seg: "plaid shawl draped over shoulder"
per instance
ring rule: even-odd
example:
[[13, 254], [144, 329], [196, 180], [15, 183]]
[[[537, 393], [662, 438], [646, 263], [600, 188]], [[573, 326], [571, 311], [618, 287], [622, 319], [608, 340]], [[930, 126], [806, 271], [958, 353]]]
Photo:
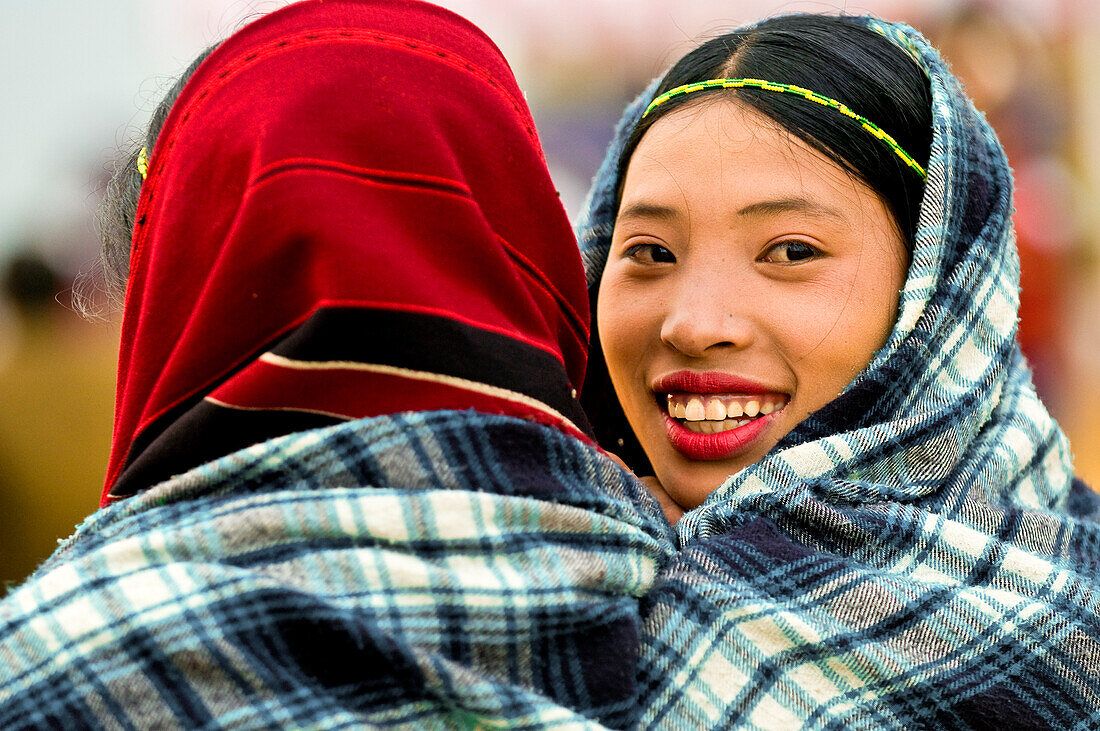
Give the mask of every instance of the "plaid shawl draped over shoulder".
[[[934, 49], [913, 29], [865, 17], [863, 21], [892, 40], [927, 71], [932, 93], [934, 135], [912, 262], [900, 300], [899, 318], [886, 344], [839, 398], [801, 424], [763, 460], [733, 476], [676, 526], [679, 553], [647, 596], [641, 678], [645, 725], [655, 728], [797, 728], [1095, 728], [1100, 726], [1100, 537], [1095, 494], [1073, 480], [1068, 442], [1037, 396], [1017, 343], [1018, 261], [1011, 221], [1012, 178], [1002, 146]], [[598, 282], [607, 258], [616, 210], [617, 162], [625, 140], [656, 92], [657, 80], [627, 109], [589, 197], [579, 231], [590, 287]]]
[[638, 598], [647, 591], [673, 543], [670, 530], [640, 485], [604, 455], [556, 430], [510, 417], [444, 411], [369, 419], [278, 438], [215, 461], [93, 515], [29, 581], [0, 602], [0, 728], [532, 728], [626, 726], [636, 714], [635, 665], [639, 644]]

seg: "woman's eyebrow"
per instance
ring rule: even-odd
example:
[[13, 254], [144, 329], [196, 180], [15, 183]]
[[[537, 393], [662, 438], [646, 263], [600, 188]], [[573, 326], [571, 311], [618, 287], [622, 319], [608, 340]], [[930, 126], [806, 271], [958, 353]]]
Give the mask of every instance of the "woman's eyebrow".
[[663, 205], [644, 202], [633, 203], [621, 208], [616, 218], [616, 222], [626, 219], [632, 218], [651, 219], [657, 219], [665, 221], [671, 221], [679, 217], [679, 213], [676, 209]]
[[737, 211], [738, 215], [770, 215], [793, 212], [815, 215], [823, 215], [843, 220], [845, 218], [839, 210], [827, 205], [799, 197], [792, 197], [761, 201], [744, 206]]

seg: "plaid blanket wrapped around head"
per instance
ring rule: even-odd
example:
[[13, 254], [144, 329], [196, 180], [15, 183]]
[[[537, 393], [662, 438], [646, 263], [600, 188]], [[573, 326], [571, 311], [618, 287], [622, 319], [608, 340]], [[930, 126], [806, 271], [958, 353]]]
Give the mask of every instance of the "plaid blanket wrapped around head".
[[671, 532], [642, 487], [608, 458], [555, 430], [520, 420], [465, 412], [435, 412], [376, 418], [280, 438], [217, 460], [92, 516], [27, 583], [0, 602], [0, 728], [317, 728], [393, 726], [435, 728], [547, 728], [629, 724], [636, 711], [635, 666], [639, 644], [638, 599], [649, 589], [671, 546]]
[[[855, 18], [891, 40], [926, 70], [932, 96], [933, 137], [912, 262], [900, 300], [898, 320], [886, 344], [841, 396], [796, 427], [765, 458], [734, 475], [676, 525], [676, 552], [643, 602], [643, 646], [639, 668], [641, 725], [650, 728], [834, 728], [838, 729], [989, 728], [1100, 728], [1100, 509], [1097, 495], [1073, 478], [1068, 442], [1035, 393], [1030, 373], [1016, 341], [1019, 269], [1011, 220], [1012, 178], [1001, 144], [935, 50], [911, 27]], [[590, 284], [599, 282], [614, 227], [619, 154], [638, 119], [654, 97], [658, 79], [627, 109], [589, 196], [579, 234]]]

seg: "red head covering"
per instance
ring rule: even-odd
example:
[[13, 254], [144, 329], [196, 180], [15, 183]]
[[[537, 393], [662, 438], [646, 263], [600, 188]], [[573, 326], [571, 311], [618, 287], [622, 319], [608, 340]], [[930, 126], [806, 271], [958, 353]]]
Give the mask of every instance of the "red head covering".
[[410, 410], [475, 409], [536, 419], [581, 437], [588, 428], [574, 396], [585, 369], [588, 309], [582, 268], [568, 221], [552, 184], [529, 112], [504, 57], [487, 37], [465, 20], [437, 7], [410, 0], [309, 0], [275, 12], [246, 27], [219, 46], [188, 82], [159, 134], [137, 212], [122, 338], [113, 446], [103, 502], [123, 497], [213, 458], [273, 436], [353, 418]]

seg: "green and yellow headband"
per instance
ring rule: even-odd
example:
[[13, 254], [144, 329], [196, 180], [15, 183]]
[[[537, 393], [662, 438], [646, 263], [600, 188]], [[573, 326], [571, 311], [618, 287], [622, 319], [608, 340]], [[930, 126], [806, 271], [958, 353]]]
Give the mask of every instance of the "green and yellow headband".
[[901, 148], [894, 138], [875, 124], [838, 101], [801, 87], [751, 78], [734, 78], [732, 79], [716, 79], [693, 83], [677, 87], [656, 97], [650, 104], [642, 116], [643, 119], [656, 108], [672, 98], [708, 89], [719, 88], [743, 88], [748, 87], [777, 92], [795, 94], [815, 103], [832, 108], [857, 122], [873, 136], [883, 142], [909, 167], [918, 173], [922, 179], [926, 179], [926, 171], [914, 158]]

